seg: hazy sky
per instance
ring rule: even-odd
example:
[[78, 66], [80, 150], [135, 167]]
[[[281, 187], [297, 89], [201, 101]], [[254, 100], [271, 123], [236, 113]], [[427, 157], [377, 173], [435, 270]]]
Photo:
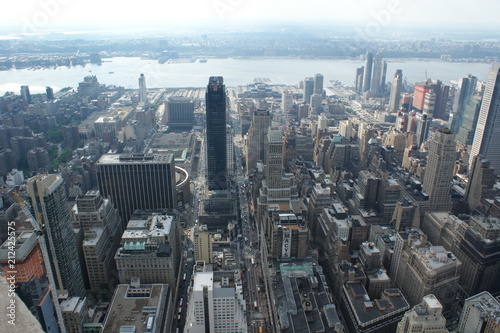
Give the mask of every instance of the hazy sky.
[[255, 21], [282, 22], [349, 24], [358, 28], [372, 30], [424, 25], [428, 27], [448, 25], [477, 28], [498, 29], [500, 25], [498, 18], [500, 10], [500, 1], [496, 0], [375, 0], [218, 0], [138, 0], [131, 2], [108, 0], [4, 0], [0, 16], [1, 27], [5, 31], [7, 26], [11, 32], [28, 32], [56, 30], [69, 26], [79, 28], [85, 25], [88, 29], [118, 26], [142, 26], [146, 27], [176, 24], [189, 25], [207, 21], [222, 25], [230, 25], [235, 22], [248, 24]]

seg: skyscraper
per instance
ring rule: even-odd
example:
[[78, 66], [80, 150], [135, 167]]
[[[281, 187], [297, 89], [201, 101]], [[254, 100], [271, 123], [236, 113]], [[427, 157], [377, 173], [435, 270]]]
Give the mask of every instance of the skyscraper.
[[67, 198], [63, 178], [59, 175], [49, 174], [35, 176], [27, 181], [28, 191], [32, 204], [34, 210], [35, 216], [42, 216], [46, 231], [45, 235], [51, 264], [55, 280], [58, 293], [63, 294], [69, 294], [69, 296], [83, 296], [85, 292], [85, 288], [80, 261], [77, 250], [76, 237], [70, 219], [70, 209], [67, 203]]
[[271, 122], [270, 118], [270, 114], [268, 110], [256, 110], [253, 115], [252, 123], [249, 130], [247, 134], [246, 161], [247, 165], [247, 172], [249, 173], [253, 171], [256, 166], [258, 160], [264, 161], [264, 144], [267, 133]]
[[304, 85], [303, 102], [309, 104], [310, 102], [310, 97], [314, 92], [314, 79], [310, 77], [306, 77], [304, 81]]
[[208, 190], [227, 190], [227, 163], [226, 140], [226, 97], [225, 86], [223, 83], [223, 77], [219, 76], [218, 77], [212, 76], [209, 80], [206, 93], [206, 149], [207, 171]]
[[356, 92], [360, 95], [363, 91], [363, 80], [364, 70], [364, 66], [361, 67], [356, 69], [355, 88]]
[[459, 129], [461, 126], [462, 121], [465, 111], [465, 109], [468, 104], [470, 100], [474, 95], [476, 91], [477, 82], [477, 78], [469, 74], [465, 76], [460, 80], [459, 85], [459, 89], [455, 96], [453, 104], [453, 110], [452, 112], [453, 116], [452, 123], [450, 129], [453, 133], [458, 134]]
[[[173, 155], [169, 154], [164, 155], [142, 154], [105, 154], [100, 158], [96, 164], [97, 181], [100, 193], [104, 197], [110, 197], [118, 210], [122, 219], [124, 229], [135, 209], [173, 209], [177, 207], [176, 194], [175, 168]], [[225, 144], [221, 146], [225, 149]]]
[[390, 97], [389, 104], [389, 112], [396, 112], [399, 110], [401, 98], [402, 82], [402, 70], [398, 69], [396, 72], [394, 77], [392, 81]]
[[370, 90], [371, 86], [372, 77], [373, 57], [373, 53], [369, 51], [367, 51], [366, 56], [366, 63], [364, 69], [364, 76], [363, 91], [365, 92]]
[[459, 322], [457, 332], [460, 333], [471, 333], [494, 332], [498, 332], [500, 328], [500, 303], [498, 299], [494, 297], [488, 292], [482, 292], [478, 294], [466, 299]]
[[324, 78], [322, 74], [319, 73], [314, 76], [314, 89], [313, 89], [315, 94], [319, 94], [322, 95], [323, 93], [323, 86]]
[[145, 104], [148, 102], [147, 91], [146, 85], [145, 76], [144, 74], [140, 74], [139, 81], [139, 102], [141, 102]]
[[188, 98], [182, 97], [170, 97], [165, 103], [165, 110], [163, 116], [162, 123], [169, 125], [170, 128], [181, 129], [192, 129], [194, 122], [194, 110], [195, 108], [193, 100]]
[[450, 191], [454, 165], [456, 160], [456, 151], [455, 135], [450, 130], [446, 129], [439, 129], [435, 134], [429, 145], [429, 152], [422, 190], [429, 195], [429, 207], [430, 211], [448, 211], [451, 207]]
[[480, 155], [478, 155], [473, 158], [471, 166], [466, 190], [464, 195], [470, 210], [473, 210], [480, 205], [482, 199], [492, 199], [495, 195], [496, 191], [492, 188], [495, 184], [495, 178], [494, 169], [490, 165], [490, 161], [482, 159]]
[[384, 66], [383, 61], [382, 54], [378, 52], [375, 57], [373, 65], [372, 81], [371, 82], [370, 89], [371, 93], [375, 96], [379, 95], [381, 91], [382, 77]]
[[494, 63], [491, 67], [489, 72], [477, 125], [470, 155], [469, 165], [471, 165], [474, 157], [479, 154], [484, 158], [490, 161], [492, 166], [497, 174], [500, 172], [500, 84], [500, 63]]
[[30, 86], [24, 85], [22, 86], [21, 87], [21, 96], [23, 100], [24, 100], [26, 104], [31, 104], [32, 100], [31, 101], [31, 96], [30, 92], [29, 87]]

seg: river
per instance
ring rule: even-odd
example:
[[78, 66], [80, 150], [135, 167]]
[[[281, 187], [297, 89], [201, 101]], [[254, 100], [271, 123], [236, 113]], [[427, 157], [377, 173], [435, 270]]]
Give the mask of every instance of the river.
[[[342, 59], [338, 60], [309, 59], [271, 58], [244, 58], [210, 59], [205, 63], [195, 62], [159, 64], [156, 60], [146, 60], [135, 57], [116, 57], [103, 60], [102, 65], [88, 64], [84, 66], [60, 67], [53, 69], [27, 69], [0, 71], [0, 94], [2, 95], [7, 91], [13, 91], [19, 95], [21, 85], [29, 85], [31, 93], [40, 93], [45, 91], [45, 86], [52, 86], [56, 92], [64, 87], [77, 87], [86, 75], [96, 75], [100, 83], [108, 85], [118, 85], [130, 89], [138, 89], [138, 80], [140, 73], [145, 73], [147, 88], [164, 87], [202, 87], [207, 85], [209, 76], [223, 76], [227, 86], [245, 85], [252, 82], [254, 78], [262, 77], [269, 78], [273, 83], [292, 85], [307, 77], [321, 72], [324, 76], [325, 87], [329, 85], [331, 80], [337, 80], [348, 85], [353, 85], [355, 74], [355, 69], [363, 65], [363, 61]], [[427, 76], [433, 79], [439, 79], [445, 83], [458, 79], [466, 74], [472, 74], [485, 81], [490, 64], [480, 63], [455, 63], [436, 60], [422, 61], [413, 59], [409, 60], [388, 59], [387, 79], [389, 83], [397, 69], [402, 69], [404, 78], [411, 83], [424, 81]]]

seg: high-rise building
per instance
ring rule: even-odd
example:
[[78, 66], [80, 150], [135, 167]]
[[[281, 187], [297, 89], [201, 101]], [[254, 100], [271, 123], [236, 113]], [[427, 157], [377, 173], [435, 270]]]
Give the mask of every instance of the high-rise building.
[[318, 73], [314, 76], [314, 86], [313, 88], [314, 94], [318, 94], [322, 95], [323, 93], [323, 86], [324, 78], [322, 74]]
[[178, 223], [173, 216], [157, 214], [147, 214], [147, 210], [145, 216], [133, 216], [128, 225], [121, 238], [121, 247], [116, 251], [115, 259], [121, 283], [131, 283], [134, 278], [138, 278], [144, 283], [150, 284], [159, 283], [165, 283], [174, 288], [177, 279], [180, 257], [180, 253]]
[[123, 232], [123, 226], [117, 210], [113, 205], [110, 199], [102, 197], [98, 191], [90, 191], [83, 195], [79, 195], [76, 199], [76, 203], [72, 209], [73, 228], [80, 228], [84, 230], [83, 252], [91, 290], [94, 292], [99, 291], [104, 283], [112, 288], [112, 271], [116, 266], [113, 258], [120, 244], [121, 236]]
[[[127, 224], [130, 217], [135, 209], [174, 209], [177, 207], [176, 192], [176, 183], [174, 159], [172, 154], [161, 155], [145, 154], [105, 154], [100, 158], [96, 164], [96, 171], [98, 187], [102, 196], [111, 198], [120, 214], [124, 228]], [[222, 147], [225, 152], [225, 143]]]
[[382, 55], [380, 52], [377, 52], [374, 59], [373, 68], [372, 78], [370, 86], [370, 90], [373, 95], [377, 96], [381, 93], [382, 77], [384, 67]]
[[167, 125], [172, 128], [189, 129], [193, 127], [194, 121], [194, 101], [191, 99], [183, 97], [170, 97], [165, 103], [165, 109], [164, 114], [162, 119], [162, 123]]
[[32, 102], [31, 96], [29, 88], [30, 87], [26, 85], [22, 85], [24, 86], [21, 86], [21, 92], [20, 90], [21, 96], [23, 100], [26, 104], [31, 104]]
[[372, 77], [373, 57], [373, 53], [369, 51], [367, 51], [366, 56], [366, 63], [364, 68], [363, 83], [363, 91], [365, 92], [370, 90], [371, 86]]
[[210, 332], [214, 333], [231, 332], [247, 333], [246, 310], [246, 304], [243, 295], [241, 282], [235, 281], [235, 276], [234, 272], [196, 272], [193, 279], [192, 290], [189, 300], [187, 310], [186, 322], [184, 330], [185, 333], [201, 333]]
[[495, 333], [500, 331], [500, 301], [488, 292], [485, 291], [466, 299], [459, 322], [457, 332], [460, 333]]
[[54, 100], [54, 92], [52, 87], [48, 86], [46, 88], [46, 94], [47, 100]]
[[411, 230], [398, 233], [396, 239], [393, 258], [391, 262], [390, 275], [396, 286], [400, 288], [411, 306], [419, 303], [425, 295], [434, 294], [443, 306], [444, 313], [449, 315], [455, 300], [459, 287], [458, 283], [462, 266], [462, 263], [450, 252], [446, 250], [441, 246], [433, 246], [427, 242], [427, 237], [419, 228], [412, 228]]
[[247, 135], [246, 156], [246, 168], [249, 173], [253, 171], [257, 165], [257, 161], [264, 161], [264, 142], [271, 122], [270, 118], [270, 114], [268, 110], [257, 110], [253, 113], [253, 117], [251, 125]]
[[476, 92], [477, 82], [478, 82], [476, 77], [469, 74], [463, 77], [460, 81], [458, 86], [458, 90], [455, 94], [452, 113], [453, 117], [450, 129], [453, 133], [458, 134], [459, 129], [461, 126], [462, 121], [465, 111], [465, 109], [469, 102]]
[[210, 77], [206, 92], [206, 150], [207, 172], [208, 190], [227, 190], [227, 163], [226, 140], [226, 97], [225, 86], [223, 83], [223, 77]]
[[145, 104], [148, 102], [148, 98], [146, 84], [145, 75], [141, 73], [139, 79], [139, 102], [141, 102]]
[[213, 258], [212, 235], [208, 230], [204, 230], [197, 228], [194, 232], [194, 239], [193, 244], [194, 242], [195, 259], [198, 261], [203, 261], [208, 264], [213, 262]]
[[449, 332], [446, 326], [446, 320], [442, 313], [443, 307], [437, 298], [434, 295], [430, 294], [423, 297], [422, 303], [415, 305], [411, 310], [407, 311], [403, 319], [399, 322], [396, 333], [411, 333], [415, 332], [424, 333], [447, 333]]
[[356, 69], [355, 88], [356, 93], [361, 94], [363, 91], [363, 80], [364, 70], [364, 66], [361, 67]]
[[289, 113], [292, 111], [293, 107], [293, 93], [288, 91], [286, 91], [282, 93], [282, 111], [285, 113]]
[[311, 77], [307, 77], [306, 79], [305, 77], [304, 84], [303, 101], [304, 103], [309, 104], [310, 102], [310, 97], [314, 92], [314, 79]]
[[474, 138], [480, 111], [481, 107], [482, 100], [483, 90], [482, 90], [471, 97], [464, 109], [463, 114], [461, 118], [460, 124], [456, 138], [457, 142], [465, 146], [472, 146]]
[[394, 77], [392, 81], [390, 96], [389, 103], [389, 112], [396, 112], [399, 110], [400, 106], [401, 97], [402, 83], [402, 70], [398, 69], [396, 72]]
[[446, 108], [447, 102], [449, 95], [449, 86], [443, 85], [441, 81], [437, 80], [434, 81], [429, 79], [427, 81], [420, 83], [416, 83], [414, 88], [413, 109], [418, 111], [423, 112], [424, 108], [425, 98], [427, 93], [432, 92], [435, 94], [435, 105], [433, 109], [433, 118], [436, 118], [446, 120], [448, 119], [448, 115], [446, 112]]
[[429, 153], [424, 178], [422, 191], [429, 195], [429, 211], [447, 211], [451, 209], [451, 198], [450, 194], [451, 184], [456, 157], [456, 151], [455, 135], [447, 128], [436, 131], [434, 136], [429, 145]]
[[83, 296], [85, 291], [84, 283], [80, 260], [77, 249], [76, 236], [72, 228], [70, 216], [70, 210], [67, 204], [67, 197], [63, 179], [60, 175], [50, 174], [48, 174], [31, 177], [27, 182], [29, 196], [30, 196], [35, 215], [43, 217], [43, 222], [47, 230], [45, 235], [52, 269], [54, 276], [58, 293], [67, 294], [70, 296]]
[[482, 159], [480, 155], [478, 155], [473, 158], [466, 190], [465, 193], [465, 199], [471, 211], [481, 204], [482, 199], [491, 199], [495, 196], [496, 192], [493, 188], [496, 178], [494, 173], [494, 169], [490, 166], [490, 161]]
[[492, 166], [497, 174], [500, 172], [500, 145], [498, 144], [500, 141], [500, 63], [494, 63], [491, 67], [489, 72], [480, 112], [471, 151], [469, 165], [475, 156], [481, 154], [482, 157], [490, 161]]

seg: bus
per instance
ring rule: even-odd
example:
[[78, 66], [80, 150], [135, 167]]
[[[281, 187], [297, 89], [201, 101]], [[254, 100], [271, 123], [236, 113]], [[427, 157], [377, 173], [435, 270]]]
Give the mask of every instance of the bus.
[[251, 259], [251, 264], [254, 265], [255, 265], [255, 261], [253, 257]]
[[254, 301], [254, 307], [257, 311], [258, 307], [257, 301]]
[[259, 326], [258, 331], [259, 333], [263, 333], [264, 332], [263, 327], [264, 326]]

